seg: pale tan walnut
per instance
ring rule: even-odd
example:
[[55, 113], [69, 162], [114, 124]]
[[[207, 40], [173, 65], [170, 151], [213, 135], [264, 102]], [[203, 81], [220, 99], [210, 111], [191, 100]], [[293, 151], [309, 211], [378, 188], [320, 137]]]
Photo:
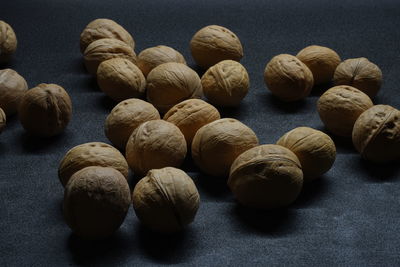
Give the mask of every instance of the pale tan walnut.
[[17, 48], [17, 39], [15, 33], [13, 29], [10, 25], [5, 22], [0, 20], [0, 63], [3, 63], [9, 61], [11, 57], [15, 52]]
[[382, 73], [379, 67], [367, 59], [368, 58], [360, 58], [348, 59], [339, 64], [335, 71], [334, 76], [334, 81], [335, 85], [349, 85], [354, 87], [362, 91], [372, 98], [377, 94], [381, 86], [382, 82]]
[[131, 35], [120, 25], [114, 21], [109, 19], [99, 18], [101, 19], [96, 19], [92, 21], [87, 25], [83, 31], [80, 36], [80, 49], [82, 54], [89, 44], [97, 40], [107, 38], [116, 39], [124, 42], [130, 46], [133, 51], [135, 47], [135, 43]]
[[154, 231], [165, 233], [172, 233], [180, 231], [194, 220], [196, 214], [199, 207], [200, 197], [196, 187], [191, 178], [182, 170], [171, 167], [150, 170], [145, 177], [140, 180], [135, 187], [132, 196], [133, 207], [137, 216], [143, 225]]
[[161, 64], [171, 62], [175, 62], [179, 63], [186, 64], [186, 61], [182, 54], [176, 50], [170, 47], [162, 45], [157, 46], [148, 48], [140, 52], [137, 58], [137, 65], [146, 77], [150, 71], [154, 68]]
[[131, 98], [133, 99], [128, 99], [121, 102], [114, 107], [111, 112], [107, 117], [105, 123], [105, 134], [109, 140], [113, 143], [113, 145], [120, 149], [125, 149], [127, 141], [134, 130], [141, 124], [147, 121], [161, 119], [158, 110], [151, 104], [145, 101], [135, 98]]
[[0, 134], [3, 131], [6, 125], [6, 115], [3, 110], [3, 109], [0, 108]]
[[185, 137], [187, 144], [190, 149], [192, 141], [197, 131], [203, 126], [213, 121], [220, 119], [220, 113], [215, 107], [200, 99], [189, 99], [179, 103], [174, 106], [165, 114], [163, 119], [172, 123], [176, 125], [181, 131]]
[[140, 69], [134, 64], [130, 60], [122, 58], [113, 58], [102, 62], [99, 66], [97, 70], [97, 82], [101, 90], [111, 98], [118, 102], [130, 98], [135, 98], [143, 96], [145, 92], [146, 82], [145, 78]]
[[202, 86], [204, 94], [211, 103], [218, 106], [230, 107], [233, 106], [238, 106], [243, 98], [247, 95], [250, 85], [249, 80], [249, 76], [246, 70], [239, 62], [231, 60], [225, 60], [216, 64], [208, 69], [201, 79]]
[[336, 148], [334, 142], [327, 134], [315, 129], [307, 127], [298, 127], [288, 132], [279, 139], [276, 144], [286, 147], [294, 153], [298, 158], [301, 164], [305, 182], [308, 182], [318, 178], [331, 169], [336, 157]]
[[183, 135], [177, 126], [169, 122], [162, 120], [152, 120], [143, 123], [133, 131], [127, 143], [126, 150], [126, 158], [130, 167], [134, 172], [135, 175], [144, 176], [149, 170], [167, 167], [178, 167], [182, 164], [187, 152], [187, 146]]
[[72, 111], [72, 102], [67, 92], [61, 86], [54, 84], [46, 84], [42, 83], [26, 92], [21, 99], [18, 109], [19, 120], [26, 131], [34, 135], [46, 137], [54, 136], [63, 132], [71, 119]]
[[247, 207], [259, 209], [270, 209], [286, 207], [295, 201], [299, 195], [301, 191], [303, 183], [303, 175], [300, 162], [294, 153], [287, 148], [277, 145], [261, 145], [248, 150], [240, 155], [234, 162], [231, 167], [228, 185], [239, 203]]
[[378, 163], [382, 163], [389, 162], [400, 159], [400, 111], [388, 105], [375, 105], [361, 114], [355, 123], [352, 135], [353, 144], [360, 154], [367, 160]]
[[166, 112], [176, 104], [184, 100], [191, 98], [199, 98], [202, 94], [202, 90], [200, 78], [197, 73], [186, 65], [181, 63], [171, 62], [162, 64], [154, 68], [147, 76], [147, 100], [151, 103], [162, 113]]
[[303, 62], [311, 71], [313, 75], [314, 84], [321, 84], [331, 82], [336, 68], [340, 63], [341, 59], [337, 53], [333, 50], [327, 47], [320, 46], [316, 45], [311, 45], [301, 50], [296, 56], [299, 60]]
[[99, 142], [89, 142], [74, 147], [67, 152], [61, 161], [59, 166], [58, 173], [59, 179], [63, 186], [67, 184], [73, 174], [82, 169], [86, 167], [91, 166], [111, 167], [121, 172], [123, 176], [127, 179], [129, 170], [128, 165], [123, 155], [115, 148], [105, 143]]
[[228, 118], [224, 118], [205, 125], [198, 130], [193, 140], [191, 150], [194, 161], [199, 168], [204, 172], [212, 176], [228, 176], [232, 164], [236, 157], [245, 151], [258, 145], [258, 139], [255, 133], [248, 127], [236, 119]]
[[276, 96], [282, 100], [287, 102], [296, 101], [306, 97], [311, 91], [314, 82], [311, 70], [302, 62], [294, 56], [287, 54], [281, 54], [272, 58], [264, 70], [264, 80], [269, 90]]
[[335, 135], [346, 137], [350, 137], [351, 135], [354, 124], [357, 119], [364, 111], [373, 106], [371, 99], [364, 93], [354, 87], [342, 85], [333, 87], [328, 90], [319, 98], [317, 106], [319, 115], [326, 128]]
[[85, 49], [84, 54], [84, 61], [86, 68], [91, 75], [96, 75], [97, 69], [101, 62], [113, 58], [124, 58], [136, 64], [136, 55], [132, 48], [128, 45], [120, 40], [107, 38], [108, 39], [100, 39], [93, 42]]
[[239, 61], [243, 56], [243, 47], [238, 37], [231, 31], [224, 27], [216, 25], [210, 25], [199, 30], [191, 39], [190, 44], [191, 53], [195, 61], [200, 67], [205, 68], [212, 66], [221, 61], [229, 59]]
[[4, 69], [0, 71], [0, 106], [8, 116], [16, 113], [18, 108], [19, 103], [22, 97], [28, 89], [27, 83], [25, 79], [15, 71], [11, 69]]
[[88, 239], [97, 239], [106, 238], [112, 235], [120, 226], [123, 222], [125, 218], [131, 202], [131, 198], [129, 186], [126, 180], [122, 174], [113, 168], [96, 166], [89, 166], [75, 173], [71, 178], [65, 188], [63, 206], [64, 217], [67, 224], [77, 236]]

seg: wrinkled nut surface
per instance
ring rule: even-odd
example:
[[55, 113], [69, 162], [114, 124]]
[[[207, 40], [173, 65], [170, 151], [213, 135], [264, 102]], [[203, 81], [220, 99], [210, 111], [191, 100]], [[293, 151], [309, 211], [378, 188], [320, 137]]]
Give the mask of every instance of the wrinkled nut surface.
[[144, 176], [150, 169], [157, 169], [170, 166], [173, 167], [178, 167], [182, 164], [187, 152], [187, 147], [184, 136], [180, 131], [178, 127], [171, 123], [163, 120], [153, 120], [141, 124], [140, 126], [136, 128], [129, 138], [126, 148], [126, 158], [130, 167], [134, 172], [135, 175]]
[[136, 64], [136, 55], [132, 48], [128, 45], [120, 40], [107, 38], [108, 39], [100, 39], [93, 42], [85, 49], [84, 54], [84, 61], [86, 68], [91, 75], [96, 75], [97, 69], [101, 62], [113, 58], [123, 58], [128, 60], [135, 64]]
[[367, 94], [371, 98], [375, 96], [378, 92], [381, 86], [382, 82], [382, 73], [379, 67], [367, 59], [368, 58], [360, 58], [348, 59], [339, 64], [335, 71], [334, 76], [334, 85], [349, 85], [354, 87], [358, 89]]
[[300, 163], [296, 155], [287, 148], [277, 145], [261, 145], [248, 150], [240, 155], [232, 165], [228, 185], [239, 203], [245, 206], [258, 209], [271, 209], [285, 207], [294, 202], [300, 193], [303, 185], [303, 175]]
[[18, 109], [19, 120], [26, 131], [34, 135], [48, 137], [60, 134], [66, 127], [71, 119], [72, 111], [72, 105], [71, 100], [68, 94], [61, 86], [54, 84], [45, 84], [43, 83], [27, 91], [21, 99]]
[[147, 76], [150, 71], [159, 65], [170, 62], [174, 62], [179, 63], [186, 64], [186, 61], [182, 54], [176, 50], [170, 47], [162, 45], [157, 46], [148, 48], [140, 52], [137, 58], [137, 64], [140, 70], [143, 72], [144, 76]]
[[340, 64], [341, 60], [338, 54], [333, 50], [327, 47], [320, 46], [316, 45], [312, 45], [305, 48], [300, 51], [296, 56], [299, 60], [303, 62], [311, 71], [313, 75], [314, 84], [318, 84], [327, 83], [331, 81], [333, 77], [336, 67]]
[[224, 60], [209, 68], [203, 76], [202, 75], [201, 81], [204, 94], [211, 103], [220, 106], [235, 106], [239, 105], [242, 99], [247, 95], [249, 88], [249, 76], [246, 70], [239, 62], [231, 60]]
[[196, 214], [199, 206], [200, 198], [199, 194], [195, 185], [191, 178], [182, 170], [171, 167], [150, 170], [145, 177], [138, 182], [134, 189], [132, 197], [133, 206], [136, 214], [140, 221], [151, 230], [163, 233], [171, 233], [180, 231], [194, 220]]
[[238, 37], [231, 31], [224, 27], [216, 25], [210, 25], [199, 30], [191, 39], [190, 44], [191, 53], [195, 61], [200, 67], [205, 68], [212, 66], [221, 61], [230, 59], [232, 60], [239, 61], [243, 56], [243, 47]]
[[203, 126], [213, 121], [220, 119], [220, 114], [218, 110], [213, 106], [202, 100], [198, 99], [190, 99], [181, 102], [173, 107], [165, 114], [163, 119], [176, 125], [181, 131], [185, 137], [188, 147], [190, 148], [193, 139], [197, 131]]
[[119, 171], [126, 179], [128, 176], [128, 165], [123, 155], [115, 148], [105, 143], [99, 142], [91, 142], [89, 143], [85, 143], [74, 147], [68, 151], [61, 161], [59, 166], [58, 173], [59, 179], [63, 186], [67, 184], [73, 174], [82, 169], [86, 167], [91, 166], [111, 167]]
[[4, 69], [0, 71], [0, 106], [8, 116], [16, 113], [18, 108], [19, 103], [21, 98], [25, 93], [28, 89], [28, 85], [24, 78], [15, 71], [11, 69]]
[[102, 62], [99, 66], [97, 70], [97, 82], [101, 90], [111, 98], [118, 102], [130, 98], [135, 98], [143, 96], [145, 92], [146, 82], [145, 78], [139, 68], [128, 59], [120, 58], [113, 58]]
[[191, 98], [199, 98], [202, 94], [202, 90], [200, 78], [196, 72], [184, 64], [180, 63], [171, 62], [162, 64], [154, 68], [147, 76], [147, 100], [151, 103], [162, 113], [166, 112], [176, 104], [184, 100]]
[[287, 102], [299, 100], [309, 95], [313, 86], [314, 81], [312, 72], [304, 63], [294, 56], [287, 54], [281, 54], [272, 58], [264, 70], [264, 80], [269, 90], [276, 96], [282, 100]]
[[66, 186], [64, 194], [63, 209], [64, 217], [67, 224], [76, 235], [88, 239], [97, 239], [109, 237], [118, 229], [123, 222], [125, 218], [131, 202], [130, 190], [127, 182], [123, 175], [118, 171], [112, 168], [107, 167], [91, 166], [76, 172]]
[[375, 105], [361, 114], [355, 123], [352, 135], [353, 144], [360, 154], [367, 160], [378, 163], [384, 163], [400, 159], [400, 111], [388, 105]]
[[319, 99], [317, 106], [319, 115], [326, 128], [331, 132], [336, 135], [347, 137], [351, 136], [354, 124], [357, 119], [364, 111], [373, 106], [371, 99], [365, 94], [356, 88], [349, 86], [335, 86], [326, 91]]
[[206, 173], [213, 176], [228, 176], [233, 161], [243, 152], [258, 145], [258, 139], [255, 133], [248, 127], [236, 119], [228, 118], [224, 118], [210, 123], [200, 128], [197, 132], [193, 140], [191, 150], [194, 161], [201, 170]]
[[116, 39], [124, 42], [130, 46], [133, 51], [135, 47], [135, 43], [131, 35], [120, 25], [114, 21], [109, 19], [99, 18], [101, 19], [96, 19], [92, 21], [87, 25], [83, 31], [80, 36], [80, 49], [82, 54], [89, 45], [89, 44], [97, 40], [107, 38]]
[[2, 109], [0, 107], [0, 134], [3, 131], [6, 125], [6, 115]]
[[11, 55], [16, 51], [17, 47], [17, 39], [14, 31], [10, 25], [5, 22], [0, 20], [0, 63], [6, 62], [10, 60]]
[[336, 158], [336, 148], [334, 142], [327, 134], [315, 129], [307, 127], [298, 127], [288, 132], [279, 139], [276, 144], [286, 147], [294, 153], [298, 158], [301, 164], [305, 182], [313, 180], [321, 176], [331, 168]]
[[134, 130], [142, 123], [147, 121], [161, 119], [158, 110], [151, 104], [145, 101], [135, 98], [131, 98], [133, 99], [128, 99], [121, 102], [114, 107], [111, 112], [107, 117], [105, 123], [105, 134], [110, 141], [118, 148], [124, 150], [126, 146], [127, 141]]

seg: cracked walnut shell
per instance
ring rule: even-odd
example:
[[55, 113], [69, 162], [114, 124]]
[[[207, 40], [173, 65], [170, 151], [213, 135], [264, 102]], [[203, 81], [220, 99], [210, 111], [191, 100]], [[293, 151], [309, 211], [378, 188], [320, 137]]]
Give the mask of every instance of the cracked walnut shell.
[[6, 125], [6, 115], [3, 110], [3, 109], [0, 108], [0, 134], [3, 131]]
[[10, 25], [5, 22], [1, 20], [0, 21], [0, 63], [7, 62], [10, 58], [12, 54], [14, 54], [17, 48], [17, 39], [14, 31]]
[[11, 69], [4, 69], [0, 71], [0, 106], [4, 111], [8, 115], [12, 115], [16, 113], [18, 108], [19, 103], [22, 97], [26, 92], [28, 90], [28, 86], [26, 80], [20, 75], [15, 71]]

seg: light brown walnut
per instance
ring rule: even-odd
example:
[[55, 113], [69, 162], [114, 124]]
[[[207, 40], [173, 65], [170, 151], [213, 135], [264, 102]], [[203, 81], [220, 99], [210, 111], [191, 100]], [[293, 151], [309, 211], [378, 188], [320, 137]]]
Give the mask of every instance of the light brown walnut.
[[0, 21], [0, 63], [4, 63], [10, 60], [11, 57], [15, 52], [17, 48], [17, 40], [16, 35], [12, 27], [7, 23], [1, 20]]
[[22, 97], [28, 89], [28, 85], [24, 78], [15, 71], [11, 69], [4, 69], [0, 71], [0, 106], [8, 116], [16, 113], [18, 108], [19, 103]]
[[0, 134], [3, 131], [6, 126], [6, 115], [3, 110], [3, 109], [0, 108]]

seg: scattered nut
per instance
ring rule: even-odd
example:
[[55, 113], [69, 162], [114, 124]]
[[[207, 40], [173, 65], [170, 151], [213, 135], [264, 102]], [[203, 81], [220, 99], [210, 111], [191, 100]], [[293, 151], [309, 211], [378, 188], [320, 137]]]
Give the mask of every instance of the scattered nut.
[[6, 115], [2, 109], [0, 107], [0, 134], [3, 131], [6, 125]]
[[17, 111], [20, 100], [27, 90], [28, 86], [24, 78], [15, 71], [11, 69], [0, 70], [0, 106], [8, 116], [15, 114]]
[[9, 61], [11, 57], [15, 52], [17, 48], [17, 39], [14, 31], [10, 25], [5, 22], [1, 20], [0, 21], [0, 63], [3, 63]]

